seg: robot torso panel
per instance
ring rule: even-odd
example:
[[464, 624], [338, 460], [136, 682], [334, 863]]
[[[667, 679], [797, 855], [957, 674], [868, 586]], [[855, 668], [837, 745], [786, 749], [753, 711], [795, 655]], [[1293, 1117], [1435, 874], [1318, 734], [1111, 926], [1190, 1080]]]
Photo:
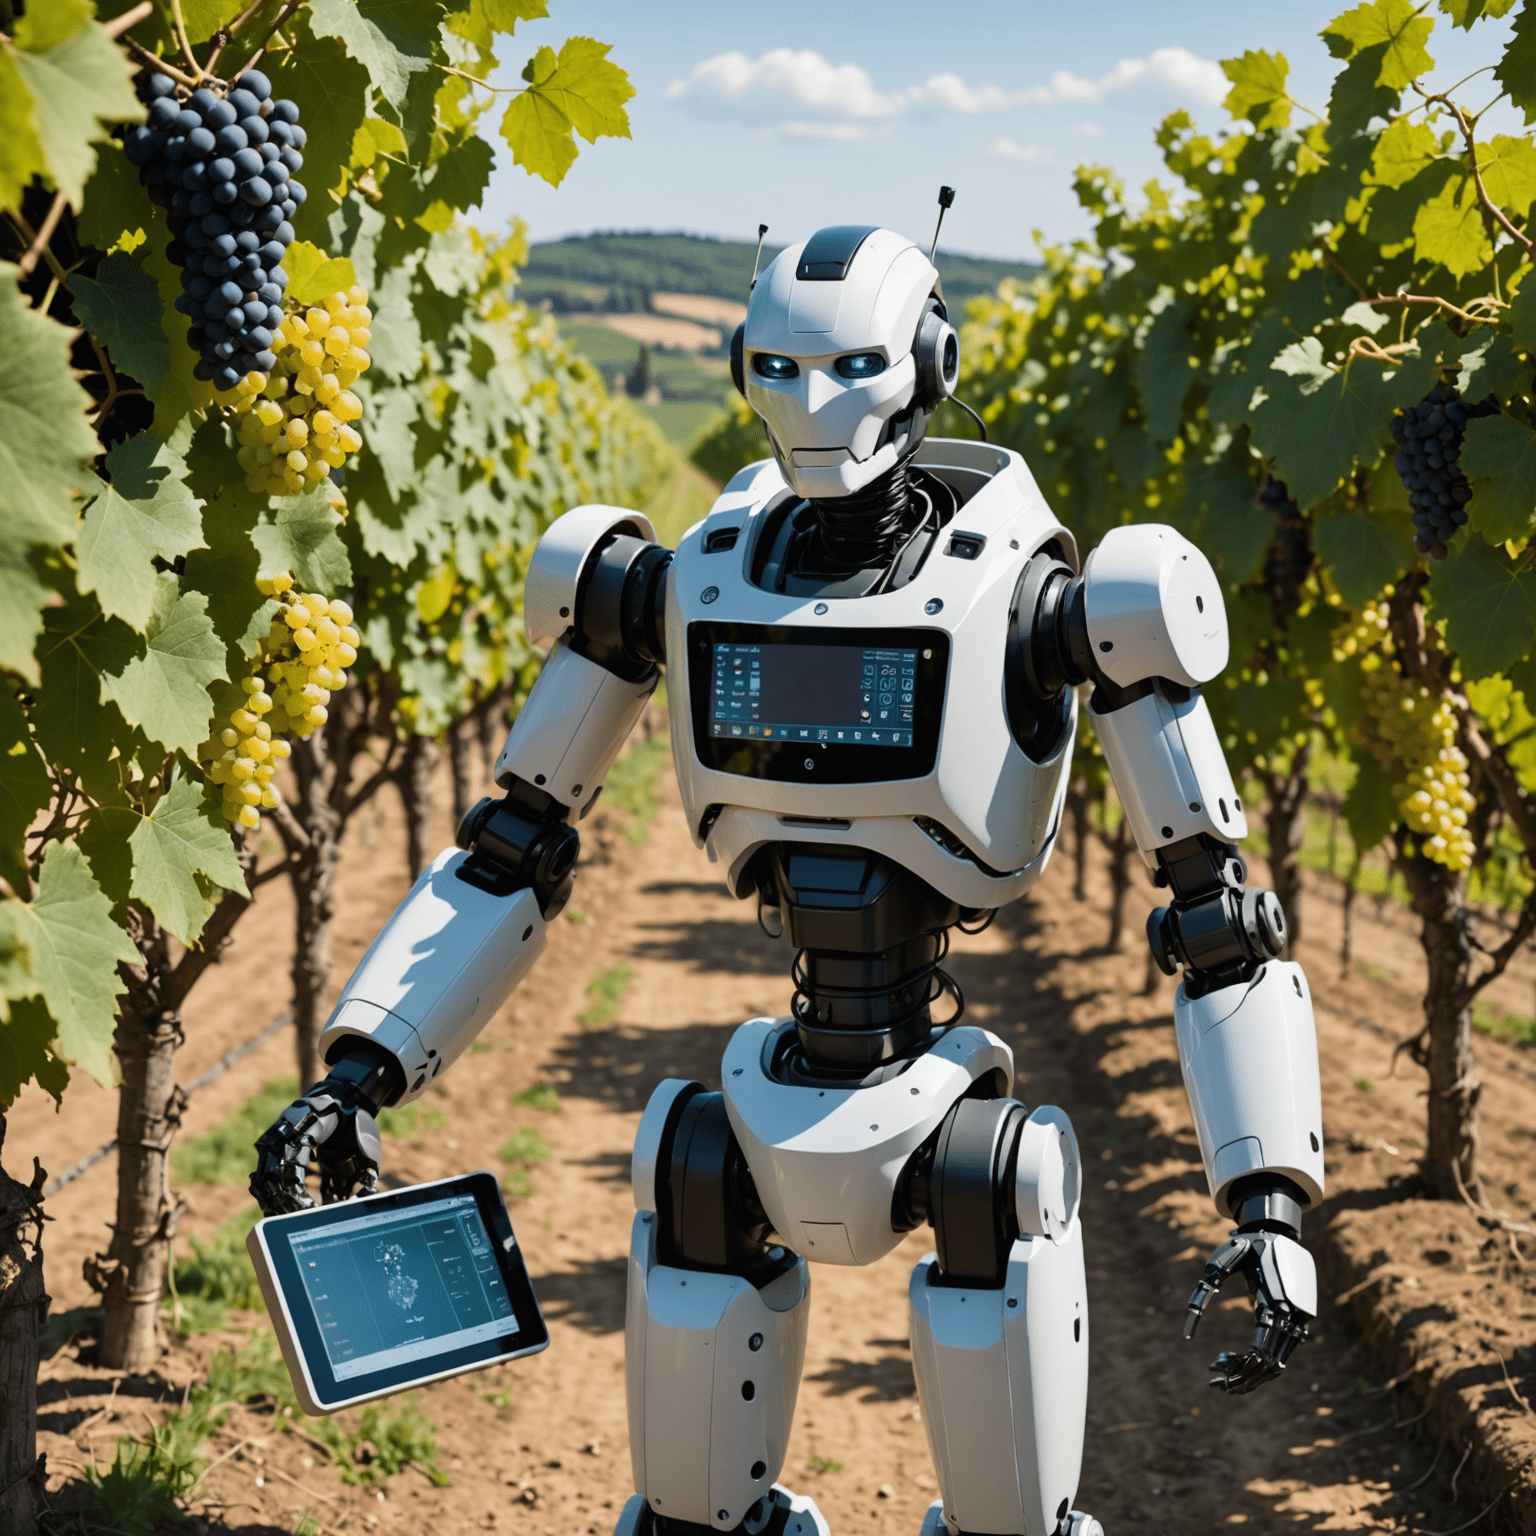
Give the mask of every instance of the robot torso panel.
[[1068, 689], [1050, 707], [1009, 705], [1005, 680], [1006, 641], [1022, 573], [1041, 552], [1075, 564], [1075, 545], [1050, 512], [1018, 454], [973, 442], [928, 440], [913, 459], [953, 497], [917, 535], [923, 544], [910, 579], [893, 590], [840, 596], [833, 583], [797, 593], [783, 578], [783, 549], [812, 518], [771, 460], [745, 468], [731, 481], [706, 518], [681, 539], [671, 570], [666, 609], [670, 713], [679, 786], [693, 834], [741, 895], [749, 864], [769, 843], [786, 842], [872, 850], [893, 860], [966, 909], [994, 909], [1021, 896], [1044, 870], [1059, 823], [1072, 747], [1077, 697]]

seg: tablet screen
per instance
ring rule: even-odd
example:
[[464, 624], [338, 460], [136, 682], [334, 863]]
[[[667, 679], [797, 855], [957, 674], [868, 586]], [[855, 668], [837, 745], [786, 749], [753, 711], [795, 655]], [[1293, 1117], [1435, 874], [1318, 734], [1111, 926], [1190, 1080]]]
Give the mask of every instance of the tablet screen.
[[268, 1308], [303, 1368], [319, 1412], [544, 1348], [548, 1338], [495, 1178], [481, 1172], [263, 1220], [253, 1232], [282, 1305]]
[[424, 1361], [440, 1351], [442, 1339], [452, 1334], [460, 1345], [517, 1333], [519, 1325], [484, 1222], [471, 1194], [436, 1199], [405, 1214], [382, 1212], [337, 1229], [291, 1238], [291, 1244], [307, 1299], [336, 1380], [344, 1381], [391, 1367]]

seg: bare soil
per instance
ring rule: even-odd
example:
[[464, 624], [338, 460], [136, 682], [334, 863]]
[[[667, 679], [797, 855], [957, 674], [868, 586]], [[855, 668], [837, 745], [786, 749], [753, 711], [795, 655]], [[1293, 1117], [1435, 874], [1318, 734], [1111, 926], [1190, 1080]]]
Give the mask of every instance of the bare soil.
[[[1038, 888], [980, 936], [958, 939], [952, 965], [975, 1021], [999, 1033], [1016, 1053], [1018, 1097], [1069, 1109], [1092, 1170], [1084, 1203], [1093, 1330], [1088, 1442], [1078, 1503], [1118, 1533], [1217, 1530], [1435, 1532], [1518, 1529], [1519, 1489], [1502, 1489], [1536, 1451], [1536, 1418], [1515, 1399], [1536, 1396], [1536, 1288], [1509, 1242], [1466, 1209], [1417, 1199], [1413, 1157], [1422, 1149], [1422, 1074], [1392, 1061], [1394, 1043], [1417, 1027], [1421, 967], [1410, 913], [1360, 902], [1351, 975], [1339, 977], [1337, 891], [1312, 881], [1302, 953], [1319, 1005], [1330, 1196], [1306, 1234], [1348, 1306], [1329, 1304], [1286, 1376], [1252, 1396], [1229, 1400], [1206, 1388], [1204, 1366], [1220, 1347], [1241, 1347], [1251, 1334], [1246, 1297], [1218, 1303], [1192, 1346], [1180, 1340], [1185, 1304], [1204, 1257], [1226, 1232], [1210, 1207], [1175, 1058], [1169, 980], [1144, 995], [1140, 938], [1121, 955], [1101, 949], [1109, 880], [1095, 849], [1087, 903], [1073, 901], [1071, 858], [1060, 856]], [[649, 841], [633, 848], [611, 820], [589, 837], [571, 920], [561, 918], [542, 966], [484, 1032], [490, 1052], [468, 1058], [430, 1096], [448, 1123], [386, 1149], [388, 1178], [407, 1182], [488, 1166], [513, 1130], [535, 1125], [552, 1149], [512, 1212], [553, 1335], [546, 1354], [428, 1389], [420, 1404], [436, 1422], [446, 1488], [409, 1467], [380, 1489], [347, 1487], [315, 1441], [278, 1431], [270, 1407], [238, 1409], [206, 1448], [214, 1461], [192, 1512], [205, 1530], [287, 1534], [308, 1514], [327, 1531], [607, 1533], [630, 1487], [623, 1391], [624, 1263], [631, 1213], [630, 1142], [652, 1083], [664, 1075], [693, 1076], [717, 1088], [720, 1051], [740, 1018], [787, 1007], [789, 950], [765, 936], [691, 844], [669, 773]], [[915, 1532], [936, 1488], [914, 1390], [905, 1295], [909, 1270], [930, 1246], [924, 1230], [872, 1269], [815, 1268], [809, 1352], [783, 1481], [815, 1496], [836, 1531]], [[79, 1505], [84, 1465], [109, 1463], [118, 1435], [144, 1436], [235, 1330], [170, 1344], [153, 1374], [124, 1378], [96, 1367], [88, 1332], [44, 1363], [41, 1426], [56, 1506]], [[292, 907], [274, 881], [190, 1003], [181, 1077], [186, 1082], [284, 1009]], [[1484, 1165], [1495, 1202], [1525, 1221], [1536, 1203], [1531, 1056], [1499, 1041], [1479, 1041]], [[341, 866], [335, 985], [407, 887], [399, 808], [386, 797], [359, 818]], [[80, 1263], [106, 1241], [115, 1177], [109, 1157], [49, 1201], [48, 1278], [56, 1310], [89, 1304]], [[111, 1134], [111, 1096], [79, 1081], [60, 1112], [33, 1094], [11, 1112], [12, 1173], [33, 1152], [57, 1172]], [[288, 1036], [278, 1036], [191, 1101], [184, 1134], [206, 1132], [269, 1079], [294, 1072]], [[204, 1235], [244, 1205], [240, 1188], [192, 1186], [182, 1231]], [[621, 962], [634, 973], [614, 1020], [584, 1029], [590, 979]], [[1527, 969], [1501, 983], [1500, 1006], [1529, 1011], [1534, 975]], [[512, 1104], [512, 1094], [545, 1082], [559, 1092], [557, 1114]], [[1127, 930], [1135, 934], [1150, 891], [1137, 882]]]

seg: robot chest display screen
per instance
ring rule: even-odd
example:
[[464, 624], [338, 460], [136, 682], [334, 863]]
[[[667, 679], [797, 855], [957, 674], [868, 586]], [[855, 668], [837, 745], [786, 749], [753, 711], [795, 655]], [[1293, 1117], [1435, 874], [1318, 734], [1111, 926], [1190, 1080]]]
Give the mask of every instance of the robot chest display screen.
[[745, 776], [824, 784], [868, 783], [921, 777], [931, 771], [936, 758], [947, 673], [950, 639], [943, 631], [803, 628], [712, 622], [689, 625], [689, 685], [695, 752], [706, 766]]
[[830, 742], [907, 747], [912, 746], [918, 649], [838, 648], [806, 644], [758, 645], [716, 643], [714, 647], [710, 729], [714, 737], [809, 742]]

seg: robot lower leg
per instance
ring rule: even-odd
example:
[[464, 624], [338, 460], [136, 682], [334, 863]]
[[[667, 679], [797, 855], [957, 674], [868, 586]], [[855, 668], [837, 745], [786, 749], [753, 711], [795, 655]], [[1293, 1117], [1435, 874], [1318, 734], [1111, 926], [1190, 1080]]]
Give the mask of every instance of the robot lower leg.
[[636, 1217], [632, 1231], [626, 1317], [626, 1375], [632, 1463], [637, 1494], [625, 1505], [616, 1536], [691, 1536], [736, 1531], [746, 1536], [830, 1536], [813, 1501], [795, 1497], [776, 1483], [786, 1453], [804, 1355], [809, 1309], [809, 1270], [805, 1259], [766, 1241], [767, 1229], [719, 1095], [671, 1079], [658, 1087], [643, 1119], [635, 1155]]
[[1076, 1153], [1064, 1115], [1048, 1110], [1029, 1118], [1014, 1100], [969, 1100], [955, 1104], [919, 1177], [914, 1200], [934, 1224], [938, 1251], [915, 1267], [910, 1286], [912, 1352], [922, 1414], [943, 1496], [931, 1509], [924, 1536], [1093, 1536], [1098, 1522], [1073, 1510], [1081, 1462], [1087, 1389], [1088, 1325], [1081, 1231], [1074, 1193], [1064, 1201], [1053, 1191], [1041, 1202], [1041, 1172], [1052, 1154], [1051, 1129]]

